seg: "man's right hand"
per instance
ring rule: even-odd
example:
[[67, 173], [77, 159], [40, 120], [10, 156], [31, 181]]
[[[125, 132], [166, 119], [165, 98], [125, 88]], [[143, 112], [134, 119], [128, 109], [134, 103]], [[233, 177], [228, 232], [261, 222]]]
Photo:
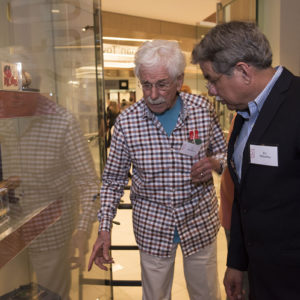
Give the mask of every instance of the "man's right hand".
[[88, 269], [88, 271], [90, 271], [92, 267], [93, 263], [95, 263], [99, 268], [104, 270], [106, 271], [109, 269], [103, 264], [109, 264], [114, 263], [113, 259], [111, 258], [109, 254], [109, 250], [111, 243], [111, 241], [110, 232], [106, 231], [101, 231], [99, 234], [97, 239], [93, 247], [93, 250], [89, 260]]
[[226, 292], [227, 295], [230, 300], [240, 300], [244, 299], [242, 291], [243, 276], [243, 272], [236, 269], [228, 268], [227, 269], [224, 278], [224, 284]]

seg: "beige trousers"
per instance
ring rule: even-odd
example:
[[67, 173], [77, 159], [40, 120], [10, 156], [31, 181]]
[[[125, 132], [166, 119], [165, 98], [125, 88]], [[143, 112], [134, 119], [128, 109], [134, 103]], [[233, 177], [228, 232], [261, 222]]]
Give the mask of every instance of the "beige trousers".
[[[216, 241], [195, 253], [187, 257], [183, 257], [184, 271], [185, 278], [190, 300], [221, 300], [217, 268]], [[179, 244], [174, 244], [172, 250], [171, 257], [167, 258], [162, 258], [153, 256], [141, 251], [140, 252], [142, 276], [143, 296], [143, 300], [171, 300], [171, 292], [173, 280], [175, 260], [177, 245]]]

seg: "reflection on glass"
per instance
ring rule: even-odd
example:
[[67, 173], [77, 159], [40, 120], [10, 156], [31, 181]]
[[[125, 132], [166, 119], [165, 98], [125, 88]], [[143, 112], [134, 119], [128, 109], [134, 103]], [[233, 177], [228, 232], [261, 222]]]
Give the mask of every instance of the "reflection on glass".
[[[1, 91], [0, 92], [0, 138], [2, 170], [2, 181], [6, 186], [6, 196], [10, 202], [10, 213], [13, 220], [33, 214], [32, 218], [21, 226], [8, 238], [13, 239], [10, 244], [17, 248], [21, 248], [28, 244], [30, 262], [36, 275], [38, 284], [65, 299], [69, 299], [69, 291], [71, 282], [70, 267], [77, 267], [84, 268], [87, 245], [92, 223], [96, 220], [99, 179], [96, 174], [87, 141], [83, 136], [78, 123], [73, 115], [44, 95], [38, 92], [10, 91]], [[5, 251], [12, 252], [11, 248], [1, 247]], [[0, 253], [1, 258], [6, 257], [4, 253]], [[3, 239], [6, 244], [9, 240]], [[43, 210], [39, 211], [42, 206]]]
[[[9, 218], [0, 226], [0, 298], [5, 294], [18, 290], [20, 285], [31, 283], [26, 289], [36, 287], [35, 283], [55, 294], [60, 294], [62, 299], [81, 299], [79, 277], [83, 274], [85, 253], [89, 250], [87, 240], [91, 232], [92, 223], [99, 207], [95, 202], [98, 194], [99, 176], [105, 162], [106, 153], [105, 144], [104, 102], [102, 98], [102, 61], [94, 59], [102, 55], [100, 29], [95, 30], [101, 23], [99, 10], [100, 0], [89, 1], [79, 0], [46, 1], [42, 0], [5, 0], [0, 2], [1, 33], [0, 38], [0, 131], [1, 169], [3, 173], [0, 180], [7, 190], [6, 197], [9, 208], [3, 207], [0, 213], [7, 213]], [[111, 299], [110, 287], [97, 285], [96, 289], [101, 298]], [[85, 277], [107, 278], [108, 275], [89, 273]], [[90, 25], [92, 29], [85, 32], [81, 30], [84, 25]], [[97, 234], [97, 223], [94, 223], [93, 234]], [[19, 277], [14, 275], [16, 265]], [[91, 69], [88, 73], [77, 71]], [[91, 289], [88, 284], [84, 291]], [[85, 299], [91, 299], [88, 295]]]

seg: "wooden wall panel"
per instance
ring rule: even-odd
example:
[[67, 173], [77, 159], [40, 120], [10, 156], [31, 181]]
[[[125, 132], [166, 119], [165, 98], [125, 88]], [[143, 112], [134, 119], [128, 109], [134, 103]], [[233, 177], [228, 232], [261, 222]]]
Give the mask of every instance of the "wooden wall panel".
[[[230, 5], [230, 17], [226, 16], [226, 21], [230, 20], [245, 21], [256, 21], [256, 0], [221, 0], [222, 6]], [[224, 16], [223, 11], [219, 12], [218, 18], [219, 22], [224, 22]]]
[[208, 27], [187, 25], [145, 18], [137, 17], [126, 15], [103, 11], [102, 16], [103, 36], [125, 37], [130, 38], [153, 39], [166, 39], [179, 41], [183, 50], [186, 51], [191, 51], [196, 42], [198, 37], [208, 32], [210, 28]]

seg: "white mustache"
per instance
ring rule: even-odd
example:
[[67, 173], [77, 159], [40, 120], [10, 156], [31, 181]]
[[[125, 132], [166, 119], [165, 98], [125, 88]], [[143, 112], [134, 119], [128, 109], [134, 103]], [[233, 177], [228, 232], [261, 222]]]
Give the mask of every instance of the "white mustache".
[[166, 102], [165, 98], [161, 96], [158, 98], [154, 99], [153, 100], [150, 96], [146, 98], [146, 101], [153, 105], [156, 105], [161, 104]]
[[219, 96], [216, 96], [215, 99], [217, 101], [222, 101], [224, 99]]

